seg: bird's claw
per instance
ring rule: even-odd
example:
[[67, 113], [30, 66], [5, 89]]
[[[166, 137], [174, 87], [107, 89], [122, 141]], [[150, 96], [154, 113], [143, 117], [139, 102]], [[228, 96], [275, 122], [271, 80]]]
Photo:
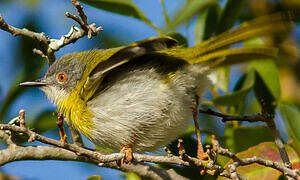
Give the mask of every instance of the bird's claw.
[[123, 146], [121, 150], [120, 149], [120, 153], [122, 153], [126, 155], [121, 159], [117, 161], [117, 164], [119, 167], [124, 164], [131, 164], [133, 161], [133, 155], [132, 146]]

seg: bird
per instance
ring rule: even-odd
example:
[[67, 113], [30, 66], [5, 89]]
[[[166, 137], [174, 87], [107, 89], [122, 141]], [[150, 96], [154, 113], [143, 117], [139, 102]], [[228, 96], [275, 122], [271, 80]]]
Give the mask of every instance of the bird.
[[73, 127], [80, 132], [95, 144], [101, 147], [107, 147], [125, 154], [124, 162], [132, 162], [132, 152], [153, 151], [171, 142], [187, 129], [191, 118], [193, 118], [196, 125], [196, 132], [198, 144], [197, 151], [197, 158], [205, 158], [205, 154], [202, 146], [197, 116], [199, 104], [202, 95], [210, 84], [208, 75], [219, 67], [250, 61], [263, 57], [271, 57], [276, 58], [278, 50], [272, 47], [248, 47], [230, 48], [230, 45], [255, 37], [283, 31], [289, 26], [286, 15], [282, 13], [278, 13], [271, 15], [263, 16], [245, 23], [238, 27], [211, 38], [192, 47], [181, 47], [174, 38], [167, 36], [154, 37], [132, 43], [126, 46], [108, 49], [97, 49], [80, 52], [76, 52], [65, 55], [51, 65], [44, 77], [35, 81], [24, 82], [19, 85], [24, 86], [39, 87], [54, 104], [58, 106], [58, 111], [64, 114], [68, 122], [68, 125]]

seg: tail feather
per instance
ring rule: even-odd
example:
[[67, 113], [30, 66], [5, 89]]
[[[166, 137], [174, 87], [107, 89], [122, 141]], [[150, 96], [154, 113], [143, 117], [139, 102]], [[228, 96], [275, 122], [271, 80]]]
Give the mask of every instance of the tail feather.
[[[222, 47], [244, 40], [243, 37], [247, 39], [252, 37], [257, 36], [263, 35], [268, 33], [277, 32], [284, 30], [285, 30], [289, 27], [290, 23], [289, 21], [292, 19], [292, 14], [291, 12], [288, 12], [284, 13], [277, 13], [269, 15], [259, 17], [251, 21], [242, 24], [237, 28], [230, 31], [225, 32], [217, 36], [211, 38], [196, 46], [200, 47], [213, 46], [217, 46], [214, 48], [221, 47]], [[271, 28], [271, 32], [266, 30]], [[214, 44], [218, 42], [218, 45]], [[236, 37], [241, 37], [239, 38]], [[204, 50], [207, 51], [209, 50]]]
[[268, 57], [276, 58], [278, 54], [278, 49], [274, 48], [262, 47], [258, 47], [254, 48], [245, 48], [227, 49], [221, 50], [204, 55], [197, 58], [192, 59], [188, 62], [191, 64], [195, 64], [202, 63], [206, 64], [210, 67], [212, 68], [216, 68], [222, 66], [228, 65], [245, 62], [253, 60], [260, 59]]
[[[275, 48], [257, 47], [259, 48], [248, 48], [228, 49], [229, 46], [236, 43], [252, 38], [264, 35], [281, 32], [283, 31], [287, 31], [291, 28], [291, 24], [290, 20], [292, 19], [290, 11], [287, 13], [278, 13], [261, 17], [258, 18], [249, 22], [244, 23], [236, 29], [226, 32], [216, 36], [193, 47], [188, 48], [184, 49], [178, 48], [173, 48], [162, 50], [161, 53], [165, 53], [171, 56], [178, 58], [185, 59], [188, 63], [193, 64], [201, 63], [208, 61], [207, 64], [217, 64], [221, 57], [226, 57], [224, 62], [218, 64], [231, 63], [236, 63], [244, 61], [243, 59], [237, 60], [242, 56], [246, 59], [253, 59], [253, 57], [264, 57], [269, 56], [274, 57], [274, 55], [277, 55]], [[245, 58], [251, 55], [252, 54], [251, 58]], [[234, 58], [234, 61], [229, 60]], [[228, 48], [225, 50], [223, 49]]]

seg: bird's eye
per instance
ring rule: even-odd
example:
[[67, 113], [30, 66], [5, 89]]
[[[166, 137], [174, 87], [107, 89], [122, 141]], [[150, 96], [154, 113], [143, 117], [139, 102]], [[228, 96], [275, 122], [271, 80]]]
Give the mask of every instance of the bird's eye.
[[58, 82], [62, 83], [67, 79], [67, 75], [64, 73], [58, 73], [57, 80], [58, 78]]

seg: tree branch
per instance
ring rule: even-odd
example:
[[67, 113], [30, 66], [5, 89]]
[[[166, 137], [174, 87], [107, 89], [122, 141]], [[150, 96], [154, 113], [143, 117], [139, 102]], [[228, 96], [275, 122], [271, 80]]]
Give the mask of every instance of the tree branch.
[[254, 114], [250, 116], [235, 116], [227, 115], [211, 110], [212, 109], [202, 110], [200, 108], [199, 112], [205, 114], [211, 115], [222, 118], [222, 122], [233, 121], [241, 121], [256, 122], [263, 121], [261, 122], [266, 122], [266, 120], [264, 116], [261, 115], [263, 114]]
[[37, 33], [24, 28], [20, 29], [12, 26], [6, 23], [1, 14], [0, 15], [0, 29], [1, 29], [10, 33], [14, 36], [21, 36], [28, 37], [35, 40], [39, 41], [41, 46], [41, 50], [35, 49], [34, 48], [33, 52], [40, 55], [44, 58], [51, 64], [56, 60], [54, 52], [57, 51], [61, 48], [71, 43], [75, 42], [79, 39], [87, 35], [89, 39], [94, 36], [98, 35], [99, 32], [103, 30], [101, 26], [97, 28], [94, 23], [90, 24], [91, 25], [87, 24], [87, 17], [83, 11], [83, 7], [76, 0], [72, 0], [73, 5], [75, 6], [78, 12], [80, 17], [76, 16], [66, 12], [66, 16], [76, 21], [81, 27], [81, 29], [77, 27], [73, 26], [70, 30], [68, 34], [64, 35], [59, 39], [51, 39], [42, 32], [41, 33]]
[[[70, 144], [59, 141], [49, 138], [45, 137], [27, 129], [26, 127], [21, 127], [13, 125], [4, 124], [0, 124], [0, 130], [7, 130], [18, 133], [23, 133], [29, 137], [28, 141], [31, 142], [35, 140], [67, 150], [74, 153], [78, 156], [86, 157], [102, 166], [107, 166], [107, 162], [112, 166], [110, 163], [118, 160], [124, 157], [124, 154], [116, 153], [112, 154], [108, 154], [108, 155], [103, 152], [98, 151], [94, 151], [80, 147], [74, 144]], [[167, 164], [176, 164], [180, 165], [189, 166], [204, 167], [208, 169], [216, 169], [223, 176], [228, 177], [229, 173], [220, 166], [212, 164], [208, 164], [204, 161], [194, 158], [188, 157], [195, 163], [191, 164], [178, 157], [174, 156], [170, 157], [166, 156], [154, 156], [138, 154], [134, 154], [134, 158], [136, 162], [147, 162]], [[0, 162], [0, 164], [4, 164], [8, 162]], [[121, 168], [126, 168], [128, 165], [123, 165], [125, 166]], [[22, 160], [24, 159], [19, 159]]]
[[[26, 127], [21, 127], [14, 125], [0, 124], [0, 130], [8, 130], [17, 133], [22, 133], [28, 136], [30, 142], [34, 140], [47, 144], [56, 146], [57, 147], [42, 146], [32, 147], [34, 146], [23, 147], [15, 145], [4, 150], [0, 151], [0, 166], [13, 161], [26, 160], [47, 160], [45, 159], [67, 160], [85, 162], [100, 165], [98, 166], [113, 168], [117, 169], [118, 167], [115, 162], [123, 157], [124, 155], [119, 153], [107, 154], [104, 152], [90, 150], [73, 144], [64, 143], [64, 142], [45, 137], [27, 129]], [[175, 156], [154, 156], [142, 154], [135, 154], [134, 155], [135, 162], [149, 162], [163, 164], [174, 164], [186, 166], [191, 166], [201, 168], [203, 167], [207, 169], [216, 170], [218, 175], [234, 179], [233, 171], [229, 171], [220, 166], [213, 163], [208, 163], [199, 159], [191, 157], [184, 153], [182, 158]], [[236, 167], [256, 163], [279, 170], [284, 174], [294, 178], [300, 178], [300, 173], [296, 170], [292, 170], [283, 166], [279, 163], [270, 161], [255, 157], [252, 158], [240, 159], [228, 150], [218, 147], [217, 150], [218, 153], [229, 157], [233, 159], [235, 164], [231, 165], [231, 169], [236, 169]], [[125, 171], [132, 171], [143, 177], [149, 177], [156, 179], [159, 177], [164, 177], [160, 179], [168, 179], [172, 176], [180, 176], [174, 172], [170, 175], [171, 171], [167, 171], [147, 165], [141, 164], [135, 164], [133, 165], [122, 165], [120, 170]], [[3, 136], [7, 138], [8, 134]], [[237, 177], [241, 177], [239, 174]]]
[[14, 146], [0, 151], [0, 165], [2, 166], [8, 163], [16, 161], [29, 160], [55, 160], [70, 161], [74, 161], [88, 163], [93, 164], [97, 166], [111, 168], [128, 172], [134, 172], [140, 176], [144, 178], [157, 179], [180, 179], [184, 180], [185, 178], [177, 174], [171, 170], [166, 171], [144, 164], [139, 164], [125, 165], [119, 168], [115, 163], [110, 163], [100, 164], [96, 161], [84, 156], [77, 155], [76, 153], [70, 151], [59, 147], [43, 146], [29, 146], [25, 147], [19, 146]]
[[283, 143], [280, 137], [280, 135], [276, 127], [274, 120], [274, 115], [268, 113], [266, 103], [262, 100], [261, 99], [262, 108], [261, 113], [252, 115], [250, 116], [235, 116], [227, 115], [220, 113], [214, 111], [210, 109], [204, 110], [199, 110], [200, 113], [208, 114], [214, 116], [221, 117], [223, 122], [232, 121], [241, 121], [256, 122], [261, 121], [266, 123], [270, 129], [274, 138], [275, 143], [279, 151], [282, 160], [287, 168], [292, 169], [292, 165], [289, 159], [288, 155], [286, 151]]

